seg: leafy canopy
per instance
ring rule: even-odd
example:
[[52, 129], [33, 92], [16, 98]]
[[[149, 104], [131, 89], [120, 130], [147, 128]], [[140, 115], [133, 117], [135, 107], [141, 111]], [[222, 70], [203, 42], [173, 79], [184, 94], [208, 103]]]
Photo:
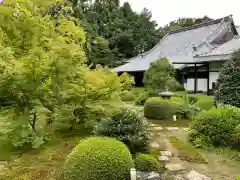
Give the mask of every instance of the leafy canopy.
[[172, 90], [173, 90], [177, 87], [174, 85], [178, 83], [177, 82], [175, 79], [175, 71], [173, 66], [169, 62], [166, 58], [161, 58], [163, 59], [160, 59], [151, 63], [150, 68], [144, 73], [144, 77], [143, 81], [145, 86], [156, 91], [160, 91], [164, 90], [165, 86], [167, 86]]
[[[44, 1], [40, 4], [36, 1], [22, 0], [9, 0], [3, 2], [0, 7], [0, 90], [1, 108], [0, 112], [4, 117], [7, 126], [5, 135], [11, 140], [14, 146], [32, 145], [32, 147], [38, 147], [45, 141], [50, 134], [53, 125], [59, 122], [63, 122], [65, 126], [72, 126], [80, 121], [85, 122], [89, 119], [86, 118], [91, 109], [91, 105], [100, 101], [117, 97], [121, 87], [125, 86], [125, 81], [120, 80], [115, 73], [110, 72], [107, 68], [97, 67], [93, 70], [85, 65], [86, 59], [84, 50], [86, 43], [86, 37], [83, 29], [73, 17], [67, 14], [72, 12], [71, 8], [66, 6], [58, 11], [58, 17], [48, 13], [49, 9], [49, 4]], [[85, 112], [80, 116], [75, 113], [79, 108]]]

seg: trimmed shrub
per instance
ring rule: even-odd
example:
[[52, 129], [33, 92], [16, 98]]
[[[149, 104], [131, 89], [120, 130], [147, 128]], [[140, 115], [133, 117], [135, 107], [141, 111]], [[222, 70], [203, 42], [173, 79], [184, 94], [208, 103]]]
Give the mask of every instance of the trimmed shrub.
[[110, 138], [95, 137], [91, 137], [79, 143], [68, 156], [65, 162], [64, 167], [64, 179], [67, 180], [111, 180], [115, 179], [130, 180], [130, 170], [134, 165], [130, 152], [124, 144], [114, 139]]
[[125, 91], [121, 92], [120, 96], [122, 101], [133, 101], [137, 98], [136, 97], [133, 93], [134, 92], [128, 91]]
[[214, 108], [209, 111], [204, 111], [194, 118], [194, 119], [189, 136], [190, 141], [197, 147], [212, 146], [223, 146], [236, 147], [240, 147], [239, 134], [238, 127], [240, 127], [240, 111], [238, 108], [231, 106], [222, 105], [217, 108], [218, 109]]
[[138, 97], [135, 102], [136, 105], [144, 105], [147, 100], [148, 100], [150, 96], [148, 92], [143, 92], [145, 93], [141, 93]]
[[175, 96], [171, 98], [171, 101], [176, 102], [182, 104], [184, 104], [184, 99], [181, 97], [179, 97]]
[[144, 113], [145, 117], [149, 118], [153, 118], [157, 119], [164, 120], [172, 119], [174, 114], [181, 118], [185, 116], [184, 106], [176, 102], [170, 100], [154, 97], [156, 98], [151, 98], [146, 101], [144, 108]]
[[148, 121], [138, 113], [134, 111], [127, 109], [117, 109], [106, 118], [102, 119], [95, 128], [94, 130], [94, 134], [100, 136], [104, 136], [113, 137], [126, 144], [127, 146], [130, 150], [132, 154], [135, 154], [139, 152], [146, 153], [150, 150], [148, 150], [150, 138], [150, 127]]
[[240, 80], [239, 82], [240, 76], [240, 51], [238, 51], [232, 56], [231, 60], [228, 60], [224, 65], [219, 74], [218, 81], [217, 79], [215, 95], [216, 104], [226, 104], [238, 107], [240, 107], [239, 89], [240, 85]]
[[146, 154], [137, 154], [135, 159], [134, 161], [135, 167], [137, 171], [150, 172], [159, 172], [160, 170], [160, 164], [156, 158], [150, 155]]

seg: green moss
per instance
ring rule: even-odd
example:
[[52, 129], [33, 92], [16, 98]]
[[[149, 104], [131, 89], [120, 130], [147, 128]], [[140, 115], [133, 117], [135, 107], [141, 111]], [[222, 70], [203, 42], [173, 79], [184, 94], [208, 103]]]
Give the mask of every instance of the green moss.
[[172, 137], [169, 137], [170, 141], [175, 148], [178, 149], [179, 153], [179, 155], [180, 159], [186, 161], [196, 163], [202, 164], [200, 163], [206, 163], [206, 161], [203, 157], [198, 151], [198, 150], [189, 144], [184, 142], [180, 140], [174, 136], [170, 136]]
[[214, 106], [213, 101], [213, 96], [207, 96], [201, 95], [203, 96], [198, 96], [197, 101], [194, 105], [197, 107], [198, 107], [203, 110], [209, 110]]

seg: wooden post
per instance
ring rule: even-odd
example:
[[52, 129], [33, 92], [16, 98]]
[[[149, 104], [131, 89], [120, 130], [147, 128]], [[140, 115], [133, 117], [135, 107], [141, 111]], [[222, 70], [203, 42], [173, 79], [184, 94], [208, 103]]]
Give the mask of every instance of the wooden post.
[[197, 70], [197, 64], [195, 64], [194, 67], [194, 74], [195, 72], [194, 81], [194, 92], [196, 95], [197, 91], [197, 75], [198, 77]]
[[210, 72], [209, 68], [210, 70], [209, 63], [206, 64], [207, 68], [207, 94], [209, 97], [210, 93], [210, 73], [209, 70]]

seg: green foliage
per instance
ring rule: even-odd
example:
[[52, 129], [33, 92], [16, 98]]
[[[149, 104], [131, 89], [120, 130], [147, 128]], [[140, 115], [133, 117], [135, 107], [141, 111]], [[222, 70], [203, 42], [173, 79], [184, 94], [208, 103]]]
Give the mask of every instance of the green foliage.
[[136, 98], [134, 94], [130, 91], [126, 91], [126, 90], [122, 92], [121, 92], [120, 96], [122, 101], [134, 101]]
[[124, 144], [114, 139], [103, 137], [105, 138], [97, 137], [92, 137], [87, 139], [80, 142], [73, 150], [68, 156], [64, 164], [64, 179], [69, 180], [104, 180], [123, 179], [130, 180], [130, 170], [134, 165], [130, 152]]
[[109, 48], [109, 44], [108, 40], [107, 40], [102, 37], [96, 37], [95, 39], [94, 37], [92, 44], [90, 53], [89, 58], [94, 65], [100, 64], [101, 65], [106, 65], [110, 66], [112, 65], [114, 60], [114, 56], [110, 49]]
[[198, 147], [211, 146], [238, 147], [239, 147], [240, 143], [239, 133], [240, 121], [240, 112], [238, 108], [231, 106], [221, 105], [216, 109], [214, 108], [209, 111], [204, 111], [194, 118], [194, 121], [191, 128], [191, 132], [189, 136], [190, 140], [194, 145]]
[[171, 136], [169, 139], [173, 146], [178, 149], [179, 153], [179, 156], [181, 160], [199, 164], [206, 163], [206, 161], [198, 150], [189, 144], [184, 142], [180, 140], [176, 137], [175, 136]]
[[126, 78], [122, 79], [108, 69], [97, 66], [92, 70], [85, 65], [86, 59], [84, 49], [86, 42], [86, 37], [83, 29], [71, 15], [71, 8], [67, 6], [60, 7], [60, 10], [52, 11], [49, 16], [45, 3], [43, 3], [43, 7], [34, 1], [24, 0], [17, 1], [12, 0], [2, 2], [0, 9], [1, 13], [0, 22], [0, 81], [0, 88], [1, 110], [5, 115], [9, 126], [6, 134], [14, 146], [23, 146], [30, 143], [33, 147], [37, 147], [49, 138], [53, 126], [62, 124], [73, 129], [74, 125], [83, 122], [89, 122], [99, 118], [94, 116], [93, 110], [96, 104], [106, 100], [117, 99], [122, 88], [129, 85], [130, 79]]
[[141, 93], [137, 98], [135, 102], [136, 105], [144, 105], [146, 101], [150, 98], [150, 96], [148, 92], [143, 92], [145, 93]]
[[[151, 20], [152, 16], [149, 10], [145, 9], [139, 14], [133, 11], [129, 3], [125, 2], [121, 7], [118, 0], [113, 1], [103, 0], [91, 1], [93, 0], [86, 0], [72, 1], [72, 6], [73, 4], [74, 15], [77, 19], [81, 21], [87, 34], [87, 38], [90, 42], [94, 42], [94, 37], [103, 37], [105, 41], [109, 41], [109, 47], [111, 52], [114, 57], [113, 65], [121, 64], [124, 58], [130, 58], [138, 54], [143, 51], [146, 51], [150, 49], [156, 44], [159, 39], [158, 37], [158, 33], [156, 29], [157, 25], [156, 22]], [[109, 55], [106, 51], [102, 51], [106, 53], [101, 54], [101, 58], [97, 59], [94, 57], [96, 53], [90, 53], [90, 57], [91, 56], [101, 64], [103, 59], [105, 61]], [[92, 43], [89, 44], [91, 44], [90, 48], [95, 50], [96, 46]], [[104, 46], [107, 51], [108, 53], [108, 48]], [[92, 59], [89, 59], [90, 63], [92, 62]], [[96, 55], [99, 56], [99, 53]]]
[[[165, 86], [169, 85], [170, 83], [172, 84], [176, 84], [173, 82], [177, 81], [175, 79], [175, 72], [174, 68], [169, 62], [166, 58], [161, 58], [163, 59], [160, 59], [151, 63], [150, 68], [144, 73], [144, 77], [143, 81], [145, 86], [155, 91], [160, 91], [160, 92], [164, 90]], [[170, 87], [173, 88], [173, 86]], [[175, 89], [170, 89], [173, 90]]]
[[135, 84], [134, 77], [131, 76], [127, 73], [123, 73], [123, 75], [122, 73], [120, 77], [119, 75], [119, 79], [121, 84], [121, 89], [124, 90], [129, 90], [129, 92], [134, 84]]
[[137, 154], [135, 159], [134, 160], [135, 167], [137, 171], [148, 172], [159, 172], [160, 170], [160, 164], [156, 158], [150, 155], [146, 154]]
[[95, 135], [102, 136], [107, 136], [115, 138], [127, 145], [127, 146], [130, 150], [132, 154], [137, 154], [135, 153], [140, 152], [144, 153], [148, 152], [148, 148], [150, 137], [150, 129], [148, 121], [141, 116], [137, 112], [129, 110], [130, 109], [117, 109], [106, 118], [101, 120], [97, 126], [96, 126], [94, 131]]
[[239, 80], [240, 76], [240, 51], [238, 51], [232, 56], [231, 60], [227, 61], [224, 65], [219, 74], [218, 81], [217, 79], [216, 87], [215, 98], [216, 104], [228, 104], [233, 106], [240, 107], [240, 96], [238, 90], [239, 92], [240, 82]]
[[184, 113], [185, 114], [183, 105], [173, 101], [160, 98], [156, 97], [157, 98], [151, 98], [146, 101], [144, 108], [144, 116], [148, 118], [153, 118], [163, 120], [169, 120], [173, 118], [173, 115], [176, 115], [181, 118], [184, 117]]

